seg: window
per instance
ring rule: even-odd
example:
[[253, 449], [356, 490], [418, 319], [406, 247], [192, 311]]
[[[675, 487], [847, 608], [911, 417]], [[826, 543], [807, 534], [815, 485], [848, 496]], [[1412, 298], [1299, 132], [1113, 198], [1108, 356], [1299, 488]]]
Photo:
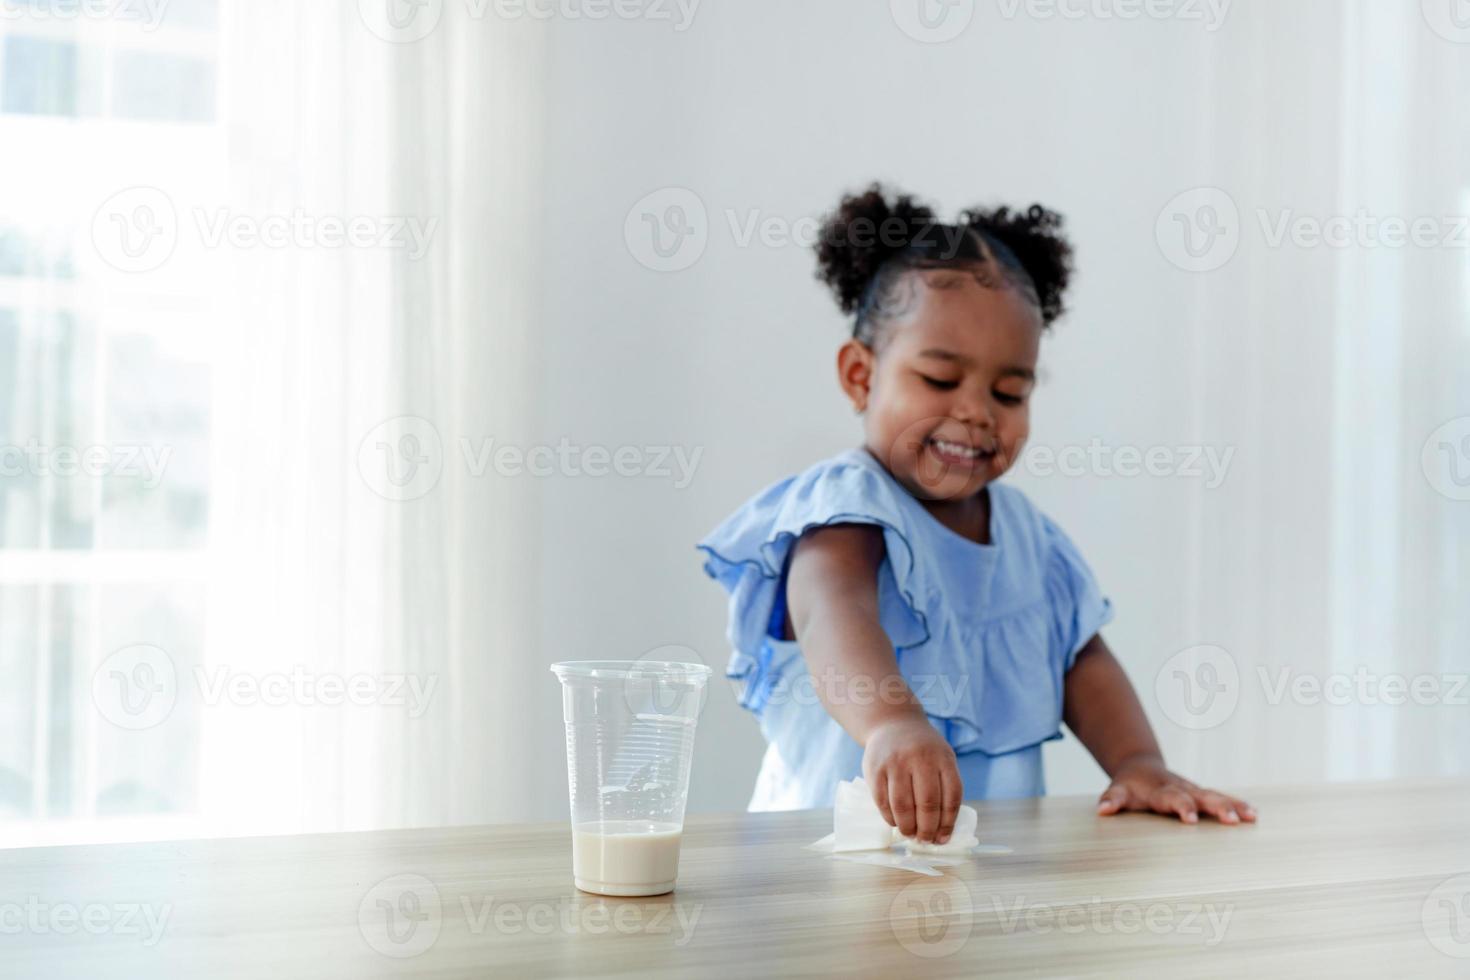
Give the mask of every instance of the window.
[[211, 387], [207, 290], [184, 249], [164, 268], [138, 273], [114, 267], [96, 241], [98, 206], [120, 191], [145, 183], [166, 195], [219, 171], [218, 14], [214, 0], [112, 4], [103, 16], [89, 5], [10, 0], [0, 24], [0, 174], [7, 191], [0, 213], [0, 667], [8, 681], [0, 689], [0, 820], [31, 821], [187, 814], [196, 802], [198, 723], [186, 699], [158, 724], [129, 728], [98, 709], [96, 684], [105, 696], [109, 654], [141, 642], [166, 646], [182, 677], [202, 646], [205, 603], [204, 560], [210, 512]]

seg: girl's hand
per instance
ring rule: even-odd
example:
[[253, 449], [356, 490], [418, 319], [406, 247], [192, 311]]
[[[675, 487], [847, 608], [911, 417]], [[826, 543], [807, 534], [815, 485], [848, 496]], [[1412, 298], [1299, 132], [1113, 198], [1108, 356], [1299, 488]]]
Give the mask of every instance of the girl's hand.
[[1147, 811], [1178, 816], [1185, 823], [1197, 823], [1201, 810], [1224, 824], [1236, 825], [1242, 822], [1256, 822], [1256, 811], [1246, 802], [1209, 789], [1204, 789], [1165, 768], [1160, 761], [1147, 761], [1126, 765], [1117, 771], [1111, 784], [1098, 801], [1098, 814], [1107, 816], [1126, 811]]
[[875, 802], [884, 819], [906, 836], [927, 843], [946, 843], [951, 835], [964, 792], [953, 749], [922, 715], [905, 716], [879, 724], [871, 730], [866, 742], [863, 760], [863, 774], [873, 793]]

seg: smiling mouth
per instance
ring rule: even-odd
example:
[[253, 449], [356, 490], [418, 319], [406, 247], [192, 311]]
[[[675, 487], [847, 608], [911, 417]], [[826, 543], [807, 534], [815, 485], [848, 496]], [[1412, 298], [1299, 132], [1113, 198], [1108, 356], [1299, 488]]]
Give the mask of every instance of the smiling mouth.
[[938, 457], [947, 464], [956, 465], [974, 465], [989, 462], [995, 455], [995, 449], [982, 447], [949, 440], [931, 438], [926, 440], [925, 445]]

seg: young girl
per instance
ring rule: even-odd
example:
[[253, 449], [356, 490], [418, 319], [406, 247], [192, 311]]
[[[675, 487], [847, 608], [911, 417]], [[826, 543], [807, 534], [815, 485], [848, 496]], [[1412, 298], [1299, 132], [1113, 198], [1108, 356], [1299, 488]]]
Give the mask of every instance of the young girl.
[[864, 776], [887, 823], [922, 841], [948, 841], [961, 800], [1043, 795], [1042, 746], [1066, 722], [1111, 779], [1097, 811], [1153, 810], [1195, 823], [1201, 811], [1229, 825], [1256, 819], [1254, 809], [1241, 800], [1197, 786], [1167, 769], [1138, 698], [1098, 632], [1113, 610], [1071, 539], [1019, 491], [997, 481], [1017, 459], [1026, 439], [1041, 335], [1062, 312], [1072, 255], [1057, 214], [1041, 208], [963, 212], [955, 224], [936, 223], [931, 210], [877, 186], [845, 199], [824, 225], [818, 247], [819, 273], [853, 321], [852, 336], [837, 352], [838, 384], [863, 421], [864, 444], [781, 481], [753, 498], [703, 540], [707, 572], [730, 592], [730, 676], [741, 681], [741, 703], [758, 716], [768, 744], [750, 810], [830, 807], [837, 781]]

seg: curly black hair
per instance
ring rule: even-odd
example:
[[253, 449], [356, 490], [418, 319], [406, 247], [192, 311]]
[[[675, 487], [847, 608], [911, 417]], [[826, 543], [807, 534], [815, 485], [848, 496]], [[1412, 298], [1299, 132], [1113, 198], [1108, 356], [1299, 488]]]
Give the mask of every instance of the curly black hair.
[[1037, 204], [1015, 212], [1005, 205], [992, 210], [966, 209], [955, 223], [938, 222], [930, 208], [916, 202], [911, 195], [898, 194], [891, 199], [881, 184], [874, 183], [860, 193], [844, 196], [836, 210], [825, 218], [816, 246], [818, 262], [817, 276], [831, 288], [843, 313], [854, 314], [853, 337], [872, 347], [883, 322], [900, 309], [907, 297], [897, 288], [911, 269], [961, 269], [971, 272], [984, 286], [1016, 288], [1036, 305], [1045, 328], [1064, 313], [1063, 296], [1072, 272], [1072, 245], [1062, 236], [1063, 217]]

